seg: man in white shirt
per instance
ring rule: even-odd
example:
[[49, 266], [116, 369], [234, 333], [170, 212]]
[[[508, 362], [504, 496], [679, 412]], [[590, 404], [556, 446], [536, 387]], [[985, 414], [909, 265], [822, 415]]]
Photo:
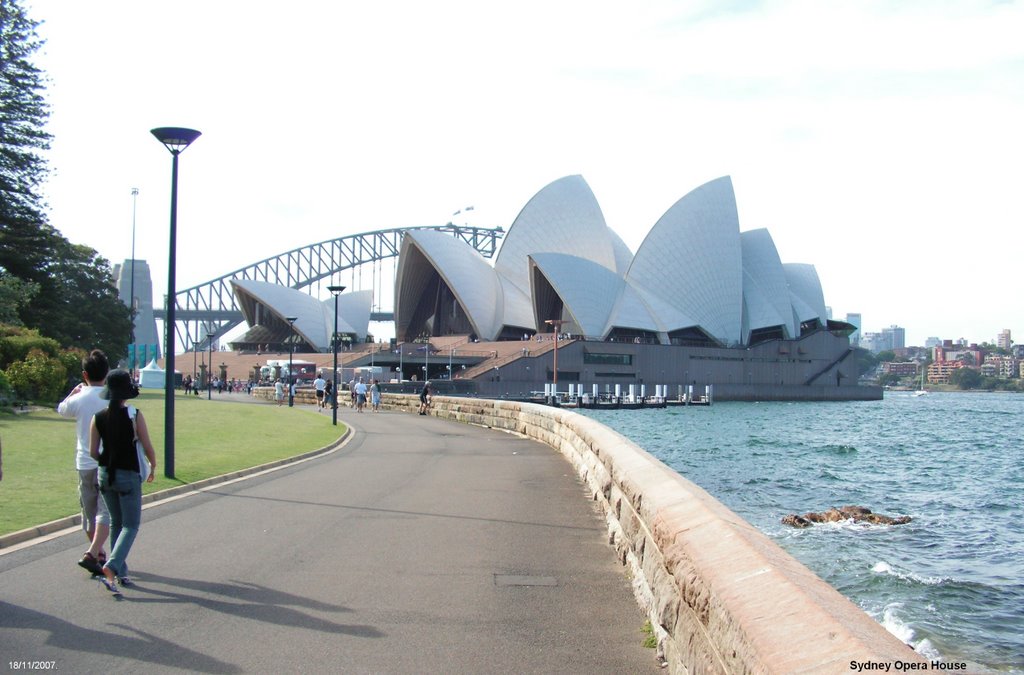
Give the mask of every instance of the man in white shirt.
[[77, 440], [76, 453], [76, 466], [79, 477], [79, 493], [82, 512], [82, 526], [91, 546], [77, 563], [94, 575], [102, 575], [102, 566], [106, 558], [103, 547], [109, 535], [110, 516], [99, 490], [97, 461], [90, 456], [90, 425], [95, 414], [108, 406], [108, 401], [99, 397], [110, 367], [106, 356], [101, 350], [93, 350], [82, 362], [84, 382], [77, 385], [58, 406], [58, 413], [63, 417], [76, 419]]
[[355, 386], [356, 400], [356, 406], [357, 412], [361, 413], [365, 405], [367, 396], [367, 386], [360, 377]]
[[324, 394], [326, 385], [326, 381], [320, 372], [313, 384], [315, 389], [315, 394], [317, 401], [318, 412], [324, 408], [325, 402], [325, 398]]

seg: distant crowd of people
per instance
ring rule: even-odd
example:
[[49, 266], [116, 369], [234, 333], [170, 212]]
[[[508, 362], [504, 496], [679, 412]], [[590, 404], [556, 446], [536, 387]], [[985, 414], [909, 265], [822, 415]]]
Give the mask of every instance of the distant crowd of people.
[[[243, 381], [236, 378], [226, 379], [222, 379], [218, 377], [213, 377], [210, 381], [209, 386], [210, 390], [219, 394], [228, 393], [244, 393], [251, 394], [252, 388], [257, 384], [251, 379]], [[185, 395], [192, 394], [198, 395], [202, 391], [206, 391], [199, 376], [186, 375], [182, 381], [182, 385]]]

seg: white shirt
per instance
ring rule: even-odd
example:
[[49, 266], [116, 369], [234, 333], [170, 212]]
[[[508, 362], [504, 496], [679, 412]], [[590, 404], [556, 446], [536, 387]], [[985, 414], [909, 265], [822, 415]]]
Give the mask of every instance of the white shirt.
[[104, 386], [84, 386], [77, 394], [71, 394], [60, 403], [57, 410], [62, 417], [69, 418], [76, 418], [77, 439], [76, 466], [77, 470], [88, 470], [98, 468], [98, 462], [91, 457], [89, 452], [91, 424], [95, 414], [108, 406], [109, 402], [99, 396]]
[[316, 390], [322, 392], [326, 385], [326, 381], [322, 378], [318, 377], [313, 383]]
[[360, 382], [355, 385], [355, 392], [359, 395], [366, 395], [367, 390], [366, 383]]

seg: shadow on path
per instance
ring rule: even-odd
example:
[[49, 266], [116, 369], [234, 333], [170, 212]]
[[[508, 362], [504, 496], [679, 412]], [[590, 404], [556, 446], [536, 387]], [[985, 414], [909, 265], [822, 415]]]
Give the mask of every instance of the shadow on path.
[[[129, 637], [117, 634], [105, 629], [92, 629], [83, 627], [46, 614], [0, 601], [0, 626], [6, 631], [16, 629], [49, 632], [45, 645], [73, 652], [90, 653], [106, 657], [113, 656], [131, 660], [140, 660], [168, 667], [181, 667], [186, 664], [189, 669], [198, 672], [218, 674], [231, 674], [243, 672], [241, 668], [233, 664], [227, 663], [136, 629], [118, 624], [105, 624], [112, 627], [123, 628], [134, 633], [139, 637]], [[105, 626], [97, 620], [96, 625]]]
[[[301, 628], [333, 634], [343, 634], [369, 638], [383, 637], [384, 633], [371, 626], [341, 624], [319, 618], [293, 608], [287, 605], [299, 606], [315, 610], [331, 612], [349, 612], [346, 608], [325, 603], [254, 584], [242, 582], [220, 583], [170, 577], [146, 573], [139, 575], [132, 587], [125, 592], [126, 601], [136, 603], [175, 603], [196, 605], [201, 608], [250, 620], [254, 620], [286, 627]], [[178, 592], [156, 588], [155, 584], [171, 588], [192, 590], [196, 593]], [[220, 596], [227, 599], [212, 598], [208, 595]]]

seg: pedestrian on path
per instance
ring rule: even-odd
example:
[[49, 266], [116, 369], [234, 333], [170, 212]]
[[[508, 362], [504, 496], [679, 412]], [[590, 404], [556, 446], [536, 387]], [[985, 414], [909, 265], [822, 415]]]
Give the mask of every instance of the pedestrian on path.
[[101, 568], [106, 559], [104, 548], [110, 529], [110, 515], [100, 492], [98, 473], [99, 464], [90, 456], [90, 431], [94, 415], [107, 407], [107, 402], [100, 397], [110, 368], [105, 352], [97, 349], [90, 352], [82, 361], [82, 374], [83, 382], [78, 384], [58, 406], [57, 411], [63, 417], [76, 419], [76, 449], [75, 462], [78, 473], [78, 489], [82, 518], [82, 528], [90, 543], [89, 547], [77, 564], [96, 576], [103, 574]]
[[330, 406], [333, 411], [334, 408], [334, 395], [335, 397], [334, 387], [332, 381], [326, 381], [324, 389], [324, 408]]
[[315, 391], [315, 395], [317, 403], [318, 412], [322, 411], [325, 406], [325, 390], [327, 383], [325, 379], [323, 378], [322, 373], [319, 373], [313, 383]]
[[126, 402], [140, 394], [126, 370], [115, 370], [108, 375], [106, 385], [99, 396], [109, 401], [108, 407], [95, 415], [91, 427], [90, 454], [99, 464], [98, 474], [101, 492], [110, 514], [112, 546], [109, 559], [102, 568], [103, 581], [107, 588], [116, 595], [120, 595], [120, 586], [131, 586], [128, 574], [127, 558], [140, 528], [142, 508], [142, 481], [152, 482], [155, 476], [156, 458], [143, 414]]
[[274, 384], [274, 396], [277, 403], [279, 407], [283, 405], [284, 395], [284, 386], [281, 380], [277, 379]]
[[419, 415], [426, 415], [431, 405], [431, 401], [432, 395], [431, 390], [430, 381], [426, 381], [420, 393], [420, 406]]
[[370, 388], [371, 405], [374, 412], [379, 412], [379, 410], [381, 399], [381, 393], [379, 381], [378, 379], [373, 379]]
[[361, 377], [355, 386], [356, 402], [356, 408], [357, 412], [362, 413], [366, 403], [367, 397], [367, 386], [363, 381]]

